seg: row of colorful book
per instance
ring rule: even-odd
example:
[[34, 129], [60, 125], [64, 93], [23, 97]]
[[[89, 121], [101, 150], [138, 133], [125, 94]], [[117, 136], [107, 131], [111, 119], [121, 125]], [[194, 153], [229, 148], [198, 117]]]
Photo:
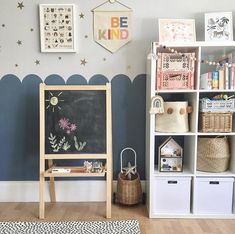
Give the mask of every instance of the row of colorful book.
[[200, 76], [200, 89], [213, 90], [211, 89], [220, 90], [234, 90], [235, 88], [235, 84], [234, 78], [235, 68], [234, 66], [228, 67], [230, 66], [224, 66], [219, 69], [215, 71], [205, 73]]
[[201, 75], [200, 78], [200, 89], [204, 89], [209, 90], [213, 89], [226, 90], [234, 90], [235, 88], [235, 82], [234, 78], [235, 74], [235, 63], [233, 62], [235, 54], [234, 52], [223, 56], [219, 60], [219, 64], [214, 71], [211, 71]]

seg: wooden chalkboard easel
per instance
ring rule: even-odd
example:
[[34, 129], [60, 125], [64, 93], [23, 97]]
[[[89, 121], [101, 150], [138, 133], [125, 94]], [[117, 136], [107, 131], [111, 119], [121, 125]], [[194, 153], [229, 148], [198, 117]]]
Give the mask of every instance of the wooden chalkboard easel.
[[[45, 215], [45, 178], [50, 177], [50, 197], [52, 202], [56, 201], [55, 185], [54, 178], [57, 177], [97, 177], [106, 176], [106, 217], [111, 218], [112, 182], [112, 131], [111, 108], [111, 86], [109, 82], [105, 85], [58, 85], [54, 86], [50, 85], [40, 84], [40, 166], [39, 170], [40, 174], [40, 190], [39, 213], [39, 218], [43, 219]], [[81, 167], [70, 167], [71, 173], [52, 173], [53, 163], [55, 159], [86, 159], [105, 160], [106, 164], [104, 171], [100, 173], [91, 173], [81, 172]], [[76, 124], [72, 122], [76, 122], [77, 119], [79, 122], [80, 139], [86, 140], [86, 142], [78, 142], [78, 138], [75, 133], [78, 128]], [[48, 170], [45, 169], [45, 162], [48, 162]], [[71, 123], [68, 121], [70, 117]], [[91, 125], [96, 124], [95, 127]]]

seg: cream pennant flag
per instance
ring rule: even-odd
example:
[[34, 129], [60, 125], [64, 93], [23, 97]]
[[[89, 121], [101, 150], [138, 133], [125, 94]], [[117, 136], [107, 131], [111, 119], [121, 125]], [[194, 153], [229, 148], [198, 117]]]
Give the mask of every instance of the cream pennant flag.
[[[93, 9], [94, 31], [94, 40], [106, 49], [113, 53], [126, 44], [131, 41], [132, 35], [132, 10], [128, 7], [124, 5], [117, 1], [108, 1], [103, 4]], [[114, 7], [115, 3], [117, 5]]]

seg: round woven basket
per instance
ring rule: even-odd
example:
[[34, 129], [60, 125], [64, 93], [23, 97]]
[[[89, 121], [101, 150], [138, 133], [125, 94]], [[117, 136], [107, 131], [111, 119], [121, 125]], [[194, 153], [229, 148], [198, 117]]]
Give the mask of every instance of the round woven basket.
[[138, 204], [142, 199], [142, 192], [139, 174], [137, 172], [134, 176], [133, 174], [131, 180], [128, 180], [125, 175], [126, 174], [121, 173], [120, 172], [118, 176], [117, 191], [117, 202], [118, 202], [125, 205], [131, 205]]
[[229, 163], [230, 156], [228, 140], [226, 137], [220, 138], [215, 137], [217, 138], [198, 138], [198, 144], [197, 165], [197, 170], [208, 172], [222, 172], [227, 170]]

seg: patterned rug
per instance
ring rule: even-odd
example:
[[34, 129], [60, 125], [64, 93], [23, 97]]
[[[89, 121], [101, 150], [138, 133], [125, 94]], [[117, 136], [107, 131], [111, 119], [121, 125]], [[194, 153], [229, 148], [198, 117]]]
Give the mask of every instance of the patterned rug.
[[62, 222], [0, 222], [0, 233], [3, 234], [58, 234], [56, 233], [63, 234], [140, 234], [139, 222], [136, 220], [127, 220], [123, 221], [104, 221], [78, 222], [74, 221]]

